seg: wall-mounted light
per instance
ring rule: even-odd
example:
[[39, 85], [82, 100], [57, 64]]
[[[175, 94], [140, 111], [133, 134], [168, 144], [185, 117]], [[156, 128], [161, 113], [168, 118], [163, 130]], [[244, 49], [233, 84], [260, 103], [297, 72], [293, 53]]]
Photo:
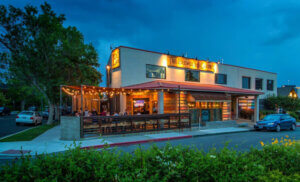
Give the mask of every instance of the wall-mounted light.
[[108, 66], [107, 64], [106, 69], [109, 70], [110, 68], [109, 64]]

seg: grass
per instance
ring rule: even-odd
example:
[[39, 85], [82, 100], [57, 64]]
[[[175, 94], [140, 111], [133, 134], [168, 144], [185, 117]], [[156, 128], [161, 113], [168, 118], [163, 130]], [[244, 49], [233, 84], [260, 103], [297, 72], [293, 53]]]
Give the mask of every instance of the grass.
[[32, 140], [43, 133], [57, 125], [54, 124], [52, 125], [41, 125], [31, 129], [25, 131], [11, 136], [0, 140], [0, 142], [7, 142], [24, 141], [30, 141]]

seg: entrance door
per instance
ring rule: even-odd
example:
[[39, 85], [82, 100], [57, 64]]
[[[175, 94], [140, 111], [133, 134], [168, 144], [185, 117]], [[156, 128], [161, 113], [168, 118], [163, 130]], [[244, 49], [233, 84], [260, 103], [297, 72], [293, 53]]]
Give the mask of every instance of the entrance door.
[[201, 121], [204, 122], [210, 121], [210, 110], [206, 109], [203, 109], [201, 112]]
[[200, 109], [190, 109], [191, 119], [191, 125], [194, 126], [198, 126], [200, 121], [199, 122], [200, 113]]

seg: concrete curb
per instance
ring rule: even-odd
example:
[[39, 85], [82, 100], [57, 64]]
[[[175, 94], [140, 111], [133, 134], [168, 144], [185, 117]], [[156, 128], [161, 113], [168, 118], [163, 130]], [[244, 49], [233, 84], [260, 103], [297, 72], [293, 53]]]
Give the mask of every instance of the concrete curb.
[[134, 141], [126, 142], [122, 142], [110, 144], [97, 145], [91, 146], [81, 147], [81, 149], [94, 149], [106, 147], [106, 146], [109, 147], [121, 146], [132, 145], [146, 143], [153, 142], [157, 142], [170, 140], [181, 139], [187, 138], [191, 138], [194, 136], [190, 135], [188, 135], [184, 136], [171, 137], [163, 138], [152, 139], [144, 140]]

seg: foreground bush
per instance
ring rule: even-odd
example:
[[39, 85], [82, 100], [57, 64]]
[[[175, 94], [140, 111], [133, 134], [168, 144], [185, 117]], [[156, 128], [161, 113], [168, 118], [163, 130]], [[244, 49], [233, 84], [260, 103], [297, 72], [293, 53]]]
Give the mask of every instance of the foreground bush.
[[10, 165], [1, 167], [0, 176], [0, 181], [103, 181], [300, 181], [300, 160], [299, 145], [287, 139], [282, 139], [280, 143], [276, 138], [271, 145], [266, 145], [262, 143], [263, 149], [259, 150], [254, 148], [247, 152], [238, 152], [231, 149], [225, 148], [220, 151], [212, 150], [208, 152], [204, 152], [193, 148], [167, 145], [160, 149], [154, 146], [147, 150], [137, 149], [134, 154], [113, 152], [105, 149], [100, 152], [92, 150], [83, 150], [78, 147], [69, 150], [62, 154], [37, 156], [34, 160], [29, 157], [25, 157]]

